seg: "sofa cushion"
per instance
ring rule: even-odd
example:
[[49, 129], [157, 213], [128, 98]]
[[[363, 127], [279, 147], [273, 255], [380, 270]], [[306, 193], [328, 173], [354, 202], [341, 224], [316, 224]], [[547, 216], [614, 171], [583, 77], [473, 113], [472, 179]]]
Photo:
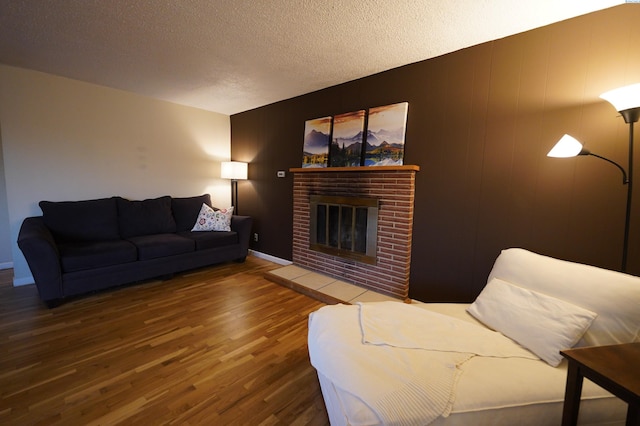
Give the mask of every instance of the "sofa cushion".
[[222, 231], [220, 232], [205, 232], [186, 231], [178, 233], [179, 235], [194, 241], [196, 246], [196, 250], [204, 250], [213, 248], [224, 247], [239, 243], [239, 237], [237, 233], [233, 231], [227, 232]]
[[115, 240], [119, 239], [117, 209], [116, 198], [108, 198], [79, 201], [65, 201], [61, 202], [41, 201], [39, 205], [43, 213], [44, 222], [58, 241], [94, 241]]
[[118, 216], [119, 227], [121, 236], [125, 239], [136, 236], [167, 233], [172, 233], [176, 231], [176, 224], [171, 211], [171, 197], [167, 196], [139, 201], [132, 201], [119, 197], [117, 198]]
[[135, 246], [130, 242], [123, 240], [112, 240], [110, 241], [80, 242], [66, 243], [62, 243], [58, 246], [60, 254], [62, 270], [64, 272], [71, 272], [91, 269], [137, 261], [137, 251]]
[[146, 260], [163, 257], [192, 252], [195, 250], [195, 241], [175, 234], [156, 234], [152, 235], [147, 235], [132, 237], [127, 239], [136, 246], [139, 260]]
[[200, 196], [181, 198], [172, 198], [171, 202], [171, 206], [176, 225], [176, 229], [178, 232], [185, 231], [189, 231], [193, 226], [196, 221], [202, 205], [204, 204], [211, 206], [210, 194], [205, 194]]

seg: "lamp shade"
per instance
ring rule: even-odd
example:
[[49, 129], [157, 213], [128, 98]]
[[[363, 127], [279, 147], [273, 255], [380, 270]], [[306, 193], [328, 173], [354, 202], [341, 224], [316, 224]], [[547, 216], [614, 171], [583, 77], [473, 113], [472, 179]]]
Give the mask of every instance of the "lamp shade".
[[247, 163], [234, 161], [227, 162], [221, 162], [221, 178], [227, 179], [238, 180], [247, 180]]
[[640, 83], [630, 85], [611, 90], [600, 95], [601, 98], [611, 103], [617, 111], [622, 111], [640, 107]]
[[578, 140], [571, 136], [566, 133], [547, 154], [548, 157], [563, 158], [574, 157], [580, 154], [583, 150], [583, 146]]

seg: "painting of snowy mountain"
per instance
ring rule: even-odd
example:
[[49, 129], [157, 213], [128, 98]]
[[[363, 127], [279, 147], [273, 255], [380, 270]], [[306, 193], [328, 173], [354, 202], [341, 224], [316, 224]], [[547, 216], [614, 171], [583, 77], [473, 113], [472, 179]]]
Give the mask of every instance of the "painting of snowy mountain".
[[408, 102], [403, 102], [369, 109], [364, 164], [366, 166], [394, 166], [403, 165], [405, 135], [408, 106]]
[[361, 165], [361, 158], [365, 118], [366, 110], [359, 110], [352, 112], [334, 116], [332, 140], [330, 150], [330, 167], [356, 167]]
[[303, 168], [316, 168], [327, 167], [329, 152], [329, 145], [331, 134], [332, 116], [305, 121], [305, 128], [303, 150]]

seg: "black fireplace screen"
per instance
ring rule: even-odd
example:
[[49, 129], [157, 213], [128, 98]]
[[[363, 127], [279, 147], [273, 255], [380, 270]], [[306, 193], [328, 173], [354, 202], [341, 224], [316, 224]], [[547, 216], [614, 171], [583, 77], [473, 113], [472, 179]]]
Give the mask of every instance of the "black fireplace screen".
[[316, 195], [311, 195], [310, 206], [311, 217], [310, 224], [310, 249], [371, 264], [376, 264], [377, 230], [378, 200], [371, 198], [343, 197]]

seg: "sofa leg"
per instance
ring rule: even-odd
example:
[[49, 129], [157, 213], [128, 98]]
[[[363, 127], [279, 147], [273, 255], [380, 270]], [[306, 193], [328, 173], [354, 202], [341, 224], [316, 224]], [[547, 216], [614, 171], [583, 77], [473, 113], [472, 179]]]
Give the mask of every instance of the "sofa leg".
[[244, 263], [246, 259], [246, 256], [239, 258], [234, 260], [234, 262], [239, 263]]
[[43, 301], [47, 308], [51, 309], [59, 306], [63, 303], [63, 299], [52, 299], [48, 300], [45, 300]]

